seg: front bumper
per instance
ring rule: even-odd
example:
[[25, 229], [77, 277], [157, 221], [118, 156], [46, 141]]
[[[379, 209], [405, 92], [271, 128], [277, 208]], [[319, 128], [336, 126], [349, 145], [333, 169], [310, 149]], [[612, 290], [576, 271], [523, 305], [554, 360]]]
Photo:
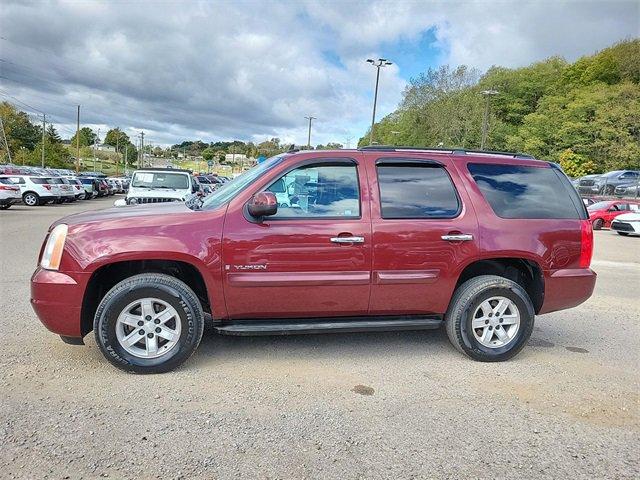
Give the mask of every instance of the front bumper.
[[588, 268], [584, 269], [561, 269], [545, 273], [545, 292], [544, 301], [539, 313], [542, 314], [565, 309], [572, 308], [581, 304], [591, 297], [595, 286], [597, 275], [593, 270]]
[[635, 221], [633, 222], [629, 222], [617, 220], [613, 219], [615, 220], [611, 223], [611, 230], [632, 234], [640, 234], [640, 222]]
[[51, 331], [60, 335], [68, 337], [82, 337], [81, 326], [81, 308], [85, 285], [82, 275], [76, 278], [62, 272], [46, 270], [38, 267], [31, 278], [31, 304], [40, 321]]

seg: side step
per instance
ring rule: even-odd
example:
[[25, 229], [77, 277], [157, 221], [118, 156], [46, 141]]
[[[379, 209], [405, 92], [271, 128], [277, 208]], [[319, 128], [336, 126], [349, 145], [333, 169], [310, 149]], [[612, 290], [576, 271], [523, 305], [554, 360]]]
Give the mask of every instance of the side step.
[[214, 328], [216, 332], [225, 335], [251, 336], [262, 335], [277, 335], [358, 332], [371, 332], [409, 330], [438, 329], [441, 325], [443, 320], [439, 317], [413, 316], [404, 316], [390, 317], [349, 317], [300, 319], [260, 320], [239, 320], [217, 324]]

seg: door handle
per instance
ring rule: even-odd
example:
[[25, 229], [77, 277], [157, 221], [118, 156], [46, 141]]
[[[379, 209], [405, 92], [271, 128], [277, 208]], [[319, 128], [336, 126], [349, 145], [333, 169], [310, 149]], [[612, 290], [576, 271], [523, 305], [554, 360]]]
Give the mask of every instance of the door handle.
[[446, 234], [448, 235], [443, 235], [442, 234], [441, 239], [447, 241], [469, 241], [473, 240], [473, 235], [471, 234]]
[[358, 236], [346, 236], [344, 237], [333, 237], [329, 240], [333, 243], [343, 244], [358, 243], [364, 243], [364, 237]]

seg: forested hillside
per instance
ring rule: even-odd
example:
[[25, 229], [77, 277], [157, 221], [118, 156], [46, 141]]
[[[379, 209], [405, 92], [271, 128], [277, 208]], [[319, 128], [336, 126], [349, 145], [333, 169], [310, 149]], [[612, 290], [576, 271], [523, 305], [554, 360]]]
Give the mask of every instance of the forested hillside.
[[[490, 97], [491, 108], [487, 149], [525, 152], [543, 159], [560, 162], [567, 173], [574, 176], [620, 168], [640, 168], [640, 39], [635, 39], [617, 44], [592, 56], [584, 57], [571, 64], [558, 56], [517, 70], [494, 66], [483, 75], [465, 66], [453, 69], [447, 66], [429, 70], [411, 81], [405, 91], [399, 108], [376, 124], [374, 139], [378, 144], [459, 147], [471, 149], [480, 147], [485, 98], [480, 92], [491, 89], [499, 93]], [[368, 134], [360, 140], [360, 145], [368, 144]]]

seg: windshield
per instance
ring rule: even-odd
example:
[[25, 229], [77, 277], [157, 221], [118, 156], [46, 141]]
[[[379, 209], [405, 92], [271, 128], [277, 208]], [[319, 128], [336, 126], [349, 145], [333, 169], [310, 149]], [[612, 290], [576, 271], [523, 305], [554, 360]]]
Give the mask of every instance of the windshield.
[[611, 201], [601, 201], [588, 206], [587, 209], [592, 211], [593, 210], [598, 210], [606, 208], [611, 205]]
[[132, 183], [132, 187], [155, 188], [184, 189], [188, 189], [189, 187], [188, 175], [184, 173], [151, 172], [150, 172], [135, 172], [133, 178]]
[[245, 188], [256, 180], [261, 176], [279, 164], [285, 158], [286, 154], [281, 154], [270, 158], [263, 162], [255, 166], [241, 175], [224, 184], [205, 199], [201, 209], [214, 209], [228, 202]]

